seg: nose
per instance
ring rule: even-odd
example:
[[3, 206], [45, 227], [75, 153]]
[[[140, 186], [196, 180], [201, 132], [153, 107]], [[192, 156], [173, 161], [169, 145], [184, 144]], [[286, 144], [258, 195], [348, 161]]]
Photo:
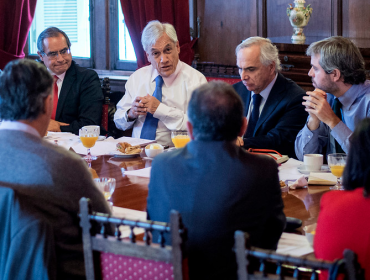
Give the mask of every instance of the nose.
[[58, 52], [56, 58], [57, 61], [63, 61], [64, 59], [62, 55]]
[[311, 67], [308, 73], [308, 76], [313, 77], [314, 77], [314, 74], [313, 67]]
[[166, 63], [168, 60], [167, 54], [162, 53], [161, 57], [161, 61], [162, 63]]
[[248, 80], [249, 79], [249, 75], [248, 74], [245, 70], [241, 70], [240, 72], [241, 80]]

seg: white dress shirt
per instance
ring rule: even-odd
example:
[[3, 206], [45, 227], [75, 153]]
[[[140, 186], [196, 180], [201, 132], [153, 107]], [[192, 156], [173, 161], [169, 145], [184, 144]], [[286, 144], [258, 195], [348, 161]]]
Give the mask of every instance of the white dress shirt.
[[24, 123], [16, 121], [7, 121], [5, 120], [0, 123], [0, 130], [13, 130], [22, 131], [33, 135], [40, 138], [41, 137], [38, 131], [34, 128]]
[[[156, 132], [156, 141], [161, 144], [173, 146], [171, 139], [171, 130], [186, 130], [186, 123], [188, 119], [186, 114], [189, 100], [194, 89], [208, 82], [203, 74], [183, 62], [179, 61], [174, 73], [168, 77], [163, 77], [164, 83], [162, 87], [162, 101], [155, 112], [153, 116], [159, 119], [158, 126]], [[132, 137], [136, 138], [140, 138], [141, 132], [146, 116], [141, 115], [133, 121], [128, 121], [127, 111], [131, 108], [134, 99], [138, 96], [144, 97], [148, 94], [153, 95], [156, 86], [155, 79], [159, 74], [156, 69], [149, 65], [138, 70], [131, 75], [125, 86], [125, 94], [117, 105], [117, 110], [114, 116], [114, 121], [118, 129], [126, 130], [133, 127]]]

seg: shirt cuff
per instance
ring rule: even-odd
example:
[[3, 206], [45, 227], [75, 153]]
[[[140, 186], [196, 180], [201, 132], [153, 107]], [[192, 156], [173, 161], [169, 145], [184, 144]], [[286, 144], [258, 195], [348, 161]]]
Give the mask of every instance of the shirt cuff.
[[170, 107], [167, 106], [162, 103], [160, 103], [153, 115], [156, 118], [162, 121], [163, 121], [163, 119], [167, 117], [170, 113]]

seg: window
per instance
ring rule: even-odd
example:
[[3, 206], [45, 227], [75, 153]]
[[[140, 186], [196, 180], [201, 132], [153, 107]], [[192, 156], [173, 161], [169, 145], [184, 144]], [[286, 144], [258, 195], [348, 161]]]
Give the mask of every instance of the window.
[[40, 33], [45, 29], [49, 27], [54, 26], [64, 31], [68, 36], [71, 42], [71, 52], [74, 57], [90, 58], [91, 54], [90, 45], [90, 13], [89, 0], [38, 0], [37, 3], [34, 19], [31, 26], [29, 38], [29, 54], [37, 54], [37, 39]]
[[123, 16], [120, 0], [118, 0], [118, 20], [119, 24], [118, 28], [119, 36], [119, 60], [136, 61], [136, 57], [131, 39], [126, 25], [124, 19], [124, 14]]

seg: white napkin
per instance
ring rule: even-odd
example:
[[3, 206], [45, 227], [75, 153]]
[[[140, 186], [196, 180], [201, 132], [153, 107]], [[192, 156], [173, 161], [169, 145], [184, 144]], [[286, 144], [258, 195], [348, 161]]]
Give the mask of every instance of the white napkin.
[[313, 185], [335, 185], [337, 181], [337, 179], [333, 174], [329, 173], [317, 173], [311, 172], [309, 176], [308, 183], [308, 184]]
[[295, 180], [299, 179], [302, 175], [298, 170], [297, 167], [302, 164], [302, 162], [291, 158], [286, 162], [280, 165], [279, 168], [279, 179], [283, 181], [290, 180]]
[[151, 167], [146, 168], [141, 169], [137, 170], [129, 171], [124, 171], [124, 175], [132, 175], [141, 177], [150, 178]]
[[307, 187], [308, 183], [307, 177], [303, 175], [301, 177], [296, 180], [296, 181], [291, 184], [288, 184], [290, 189], [305, 188]]

